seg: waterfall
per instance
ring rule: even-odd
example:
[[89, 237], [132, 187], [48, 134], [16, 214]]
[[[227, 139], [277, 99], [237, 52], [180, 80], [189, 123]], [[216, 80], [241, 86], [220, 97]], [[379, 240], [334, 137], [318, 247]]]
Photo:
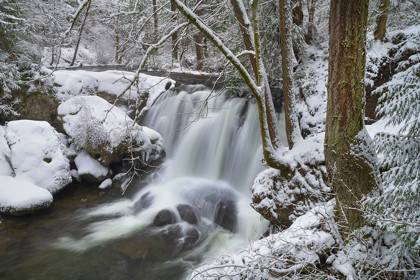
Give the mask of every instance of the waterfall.
[[[100, 219], [89, 224], [86, 229], [87, 234], [79, 239], [68, 237], [62, 238], [56, 246], [71, 250], [82, 251], [107, 242], [136, 237], [136, 242], [143, 239], [141, 247], [154, 246], [161, 246], [160, 250], [149, 250], [141, 256], [156, 260], [182, 260], [185, 255], [196, 257], [196, 262], [201, 262], [202, 255], [233, 251], [244, 245], [267, 227], [267, 222], [262, 220], [259, 214], [250, 207], [251, 199], [250, 187], [256, 175], [265, 168], [262, 163], [262, 151], [257, 106], [252, 98], [244, 98], [232, 97], [228, 91], [214, 92], [203, 86], [182, 86], [177, 92], [169, 91], [161, 95], [147, 113], [142, 124], [159, 132], [164, 137], [167, 156], [158, 176], [153, 176], [150, 184], [140, 189], [132, 198], [97, 207], [84, 213], [83, 219]], [[285, 123], [279, 115], [279, 124]], [[152, 236], [161, 236], [155, 240]]]

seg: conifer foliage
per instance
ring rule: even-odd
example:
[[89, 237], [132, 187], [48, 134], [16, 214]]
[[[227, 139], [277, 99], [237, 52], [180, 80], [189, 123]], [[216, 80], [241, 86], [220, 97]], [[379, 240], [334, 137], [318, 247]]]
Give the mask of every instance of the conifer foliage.
[[389, 132], [381, 132], [375, 136], [379, 158], [379, 166], [381, 171], [378, 177], [380, 183], [378, 192], [364, 200], [364, 205], [367, 218], [381, 228], [402, 238], [413, 252], [420, 250], [420, 190], [419, 185], [420, 177], [420, 55], [411, 57], [408, 61], [401, 63], [397, 69], [401, 71], [392, 77], [394, 78], [374, 91], [380, 95], [377, 111], [378, 116], [386, 118], [388, 126], [402, 126], [396, 134]]

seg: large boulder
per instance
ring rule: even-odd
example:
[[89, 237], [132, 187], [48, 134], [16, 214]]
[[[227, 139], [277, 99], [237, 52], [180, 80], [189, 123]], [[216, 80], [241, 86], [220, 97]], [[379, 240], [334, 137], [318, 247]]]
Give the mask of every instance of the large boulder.
[[127, 116], [125, 112], [109, 103], [105, 100], [96, 96], [77, 96], [66, 101], [58, 107], [58, 114], [63, 124], [64, 129], [78, 149], [84, 149], [95, 159], [99, 161], [102, 165], [107, 166], [111, 163], [121, 161], [127, 153], [132, 152], [134, 155], [139, 157], [142, 163], [148, 164], [160, 158], [163, 152], [163, 138], [159, 133], [149, 128], [140, 126]]
[[178, 212], [181, 219], [191, 224], [197, 224], [198, 222], [198, 218], [195, 212], [193, 207], [187, 204], [181, 204], [177, 206], [177, 208]]
[[19, 120], [10, 122], [6, 125], [5, 138], [11, 151], [10, 156], [10, 160], [17, 178], [26, 179], [38, 186], [46, 189], [52, 193], [56, 193], [72, 181], [69, 161], [65, 155], [63, 146], [59, 138], [57, 133], [51, 125], [44, 121]]
[[51, 193], [45, 189], [39, 187], [27, 181], [7, 176], [0, 176], [0, 214], [16, 215], [20, 215], [32, 213], [49, 207], [53, 200]]
[[153, 223], [154, 225], [159, 227], [167, 225], [176, 223], [177, 222], [177, 218], [174, 212], [170, 210], [166, 209], [163, 209], [156, 215], [154, 220]]

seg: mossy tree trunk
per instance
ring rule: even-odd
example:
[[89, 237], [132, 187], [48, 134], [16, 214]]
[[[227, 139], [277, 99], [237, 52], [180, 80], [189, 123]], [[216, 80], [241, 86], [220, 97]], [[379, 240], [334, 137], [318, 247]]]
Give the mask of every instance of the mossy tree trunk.
[[366, 29], [368, 12], [368, 0], [331, 0], [330, 16], [329, 67], [328, 94], [325, 145], [325, 158], [330, 183], [336, 195], [341, 221], [351, 230], [364, 226], [364, 221], [358, 202], [362, 196], [368, 193], [375, 184], [373, 173], [374, 159], [374, 153], [369, 150], [369, 143], [370, 139], [364, 127], [364, 89]]
[[292, 33], [292, 13], [290, 0], [279, 0], [280, 14], [280, 33], [282, 64], [283, 91], [285, 112], [286, 116], [286, 127], [287, 141], [290, 149], [292, 149], [297, 140], [302, 138], [297, 114], [295, 110], [296, 104], [296, 95], [293, 74], [293, 66], [295, 59], [293, 54]]
[[384, 39], [386, 32], [386, 27], [389, 8], [390, 2], [390, 0], [378, 0], [378, 14], [376, 18], [376, 26], [374, 32], [374, 39], [382, 41]]
[[[243, 9], [244, 5], [237, 0], [230, 0], [237, 20], [240, 28], [243, 40], [246, 50], [255, 52], [248, 55], [248, 56], [255, 78], [255, 80], [265, 84], [266, 91], [265, 92], [265, 105], [267, 108], [266, 112], [266, 116], [268, 124], [269, 133], [272, 145], [276, 149], [281, 145], [279, 137], [279, 132], [277, 126], [277, 120], [273, 103], [272, 98], [271, 92], [269, 88], [268, 81], [261, 81], [259, 75], [260, 77], [260, 71], [262, 71], [262, 64], [257, 62], [256, 53], [255, 46], [254, 29], [257, 29], [257, 27], [252, 28], [250, 21], [247, 14], [245, 10]], [[257, 23], [255, 18], [255, 20], [254, 25], [258, 24]]]

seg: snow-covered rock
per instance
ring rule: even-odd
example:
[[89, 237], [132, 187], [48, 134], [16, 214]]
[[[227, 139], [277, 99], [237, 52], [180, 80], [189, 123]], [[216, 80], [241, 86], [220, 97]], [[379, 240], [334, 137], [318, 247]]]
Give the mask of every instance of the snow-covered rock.
[[75, 159], [74, 161], [78, 170], [78, 176], [82, 179], [86, 181], [93, 182], [102, 182], [111, 175], [110, 169], [104, 166], [94, 159], [88, 154], [86, 150], [82, 150]]
[[324, 142], [324, 132], [310, 137], [295, 144], [294, 148], [282, 154], [282, 158], [289, 163], [292, 170], [289, 174], [283, 174], [278, 170], [271, 168], [265, 170], [258, 174], [251, 189], [253, 202], [251, 206], [265, 218], [274, 224], [279, 225], [287, 225], [311, 209], [329, 199], [331, 190], [325, 183], [326, 173], [323, 144]]
[[[111, 71], [97, 72], [79, 70], [75, 71], [65, 70], [61, 70], [53, 72], [54, 82], [58, 86], [57, 91], [57, 98], [62, 101], [65, 101], [72, 97], [80, 95], [88, 95], [97, 94], [107, 99], [107, 101], [112, 102], [129, 86], [130, 80], [134, 78], [135, 73], [131, 72], [110, 70]], [[140, 74], [139, 77], [138, 87], [134, 87], [122, 97], [122, 100], [136, 100], [141, 95], [148, 95], [147, 107], [149, 107], [153, 104], [157, 97], [168, 89], [175, 87], [175, 81], [167, 78], [151, 76], [144, 74]], [[51, 70], [44, 70], [48, 72]]]
[[1, 125], [0, 128], [0, 176], [2, 175], [7, 176], [11, 176], [13, 173], [13, 171], [10, 160], [10, 150], [4, 137], [5, 132], [3, 127]]
[[70, 99], [59, 106], [58, 109], [59, 118], [61, 118], [65, 130], [72, 140], [78, 150], [85, 149], [93, 157], [106, 167], [111, 163], [121, 161], [125, 153], [132, 152], [139, 156], [144, 163], [150, 163], [161, 157], [163, 150], [163, 138], [159, 133], [153, 130], [139, 125], [127, 116], [125, 112], [109, 103], [105, 100], [96, 96], [79, 96]]
[[106, 189], [112, 186], [112, 181], [111, 179], [107, 179], [105, 180], [100, 184], [98, 188], [101, 189]]
[[49, 123], [42, 121], [19, 120], [10, 122], [6, 126], [5, 137], [11, 150], [10, 159], [17, 178], [26, 179], [38, 186], [48, 190], [52, 193], [56, 193], [72, 181], [69, 162], [64, 153], [62, 145], [55, 130]]
[[7, 176], [0, 176], [0, 213], [14, 215], [19, 215], [26, 214], [41, 210], [49, 207], [53, 200], [51, 193], [45, 189], [39, 187], [27, 181]]

